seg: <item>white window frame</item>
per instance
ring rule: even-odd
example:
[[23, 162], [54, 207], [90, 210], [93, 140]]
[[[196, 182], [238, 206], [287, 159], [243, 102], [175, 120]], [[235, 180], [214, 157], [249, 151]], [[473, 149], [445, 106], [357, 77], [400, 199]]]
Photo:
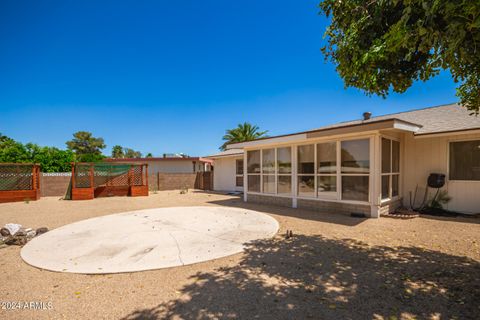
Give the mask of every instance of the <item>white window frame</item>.
[[[249, 150], [245, 151], [245, 156], [246, 154], [244, 165], [244, 174], [246, 177], [246, 185], [244, 180], [244, 190], [249, 193], [262, 193], [263, 180], [262, 177], [262, 166], [263, 168], [262, 161], [262, 153], [261, 149], [251, 149], [253, 150]], [[248, 170], [248, 152], [256, 152], [254, 151], [258, 151], [260, 155], [259, 165], [260, 167], [260, 172], [258, 173], [249, 173]], [[259, 184], [260, 183], [259, 187], [259, 191], [250, 191], [249, 188], [248, 178], [251, 176], [259, 176], [260, 178]]]
[[[308, 143], [298, 144], [296, 149], [297, 155], [296, 154], [297, 164], [296, 180], [295, 182], [297, 186], [297, 188], [296, 186], [297, 192], [296, 196], [299, 198], [313, 199], [317, 197], [317, 191], [316, 170], [316, 150], [317, 150], [316, 146], [317, 142], [310, 142]], [[314, 158], [313, 160], [314, 164], [314, 172], [312, 173], [300, 173], [298, 172], [299, 164], [299, 155], [298, 155], [300, 147], [309, 146], [311, 145], [315, 148], [313, 148]], [[299, 181], [299, 177], [304, 177], [302, 176], [309, 177], [313, 177], [314, 181], [314, 190], [313, 195], [310, 196], [306, 195], [300, 195], [299, 192], [299, 186], [298, 188]]]
[[[273, 148], [262, 148], [261, 151], [261, 193], [268, 194], [272, 195], [277, 194], [277, 163], [276, 165], [277, 159], [277, 152], [275, 147], [271, 147]], [[265, 150], [273, 150], [274, 158], [274, 164], [273, 168], [274, 172], [272, 173], [264, 173], [263, 170], [263, 154]], [[275, 177], [274, 178], [274, 191], [272, 192], [265, 192], [263, 186], [263, 180], [265, 176]]]
[[[370, 134], [347, 137], [339, 137], [327, 139], [312, 139], [312, 141], [297, 143], [288, 143], [254, 148], [245, 150], [245, 158], [244, 165], [247, 173], [245, 176], [247, 181], [244, 184], [245, 194], [252, 194], [292, 198], [295, 204], [296, 199], [315, 200], [331, 202], [336, 202], [352, 204], [360, 204], [364, 205], [371, 204], [373, 193], [374, 177], [375, 169], [373, 165], [375, 160], [374, 141], [380, 135]], [[277, 149], [286, 147], [291, 148], [291, 174], [285, 174], [291, 176], [291, 194], [278, 194], [278, 176], [277, 151], [275, 152], [276, 160], [275, 178], [276, 194], [268, 193], [263, 193], [263, 149]], [[337, 161], [337, 167], [336, 176], [337, 189], [336, 193], [327, 195], [322, 193], [318, 193], [317, 183], [317, 176], [326, 175], [317, 173], [317, 144], [324, 143], [332, 143], [336, 143]], [[354, 173], [342, 174], [341, 169], [341, 141], [353, 141], [355, 140], [369, 140], [369, 173]], [[369, 176], [368, 200], [350, 200], [342, 199], [342, 176]], [[247, 153], [253, 151], [260, 151], [260, 192], [248, 191], [248, 175], [258, 175], [257, 173], [253, 174], [248, 174], [248, 157]], [[298, 147], [314, 144], [314, 174], [298, 174]], [[315, 188], [315, 196], [298, 195], [298, 176], [314, 176]]]
[[[287, 196], [291, 196], [293, 193], [293, 146], [290, 145], [288, 146], [275, 147], [275, 194], [278, 195]], [[289, 148], [290, 150], [290, 173], [279, 173], [278, 158], [278, 149], [283, 149], [285, 148]], [[290, 178], [290, 194], [284, 193], [279, 194], [278, 191], [278, 183], [279, 179], [277, 179], [281, 176], [289, 176]]]
[[[338, 191], [339, 195], [339, 199], [343, 201], [352, 201], [362, 203], [369, 203], [371, 200], [372, 194], [372, 174], [373, 170], [372, 165], [372, 157], [373, 139], [370, 137], [357, 137], [359, 138], [341, 139], [338, 141], [338, 145], [337, 156], [339, 160], [337, 167], [338, 176], [340, 181], [336, 183], [339, 187]], [[367, 140], [369, 145], [369, 173], [342, 173], [341, 166], [342, 162], [341, 155], [341, 143], [348, 141], [359, 141], [362, 140]], [[368, 177], [368, 194], [367, 201], [357, 200], [343, 199], [342, 188], [342, 177], [346, 177], [355, 176], [359, 176]]]
[[[379, 165], [381, 177], [380, 182], [380, 193], [382, 193], [382, 180], [383, 176], [389, 176], [389, 189], [387, 198], [383, 198], [383, 194], [380, 194], [381, 199], [381, 203], [383, 203], [399, 199], [401, 190], [401, 167], [402, 147], [400, 139], [393, 137], [385, 135], [380, 135], [380, 163]], [[383, 173], [383, 161], [382, 157], [383, 155], [383, 139], [390, 140], [390, 171], [386, 173]], [[392, 141], [395, 141], [399, 143], [399, 150], [398, 157], [399, 155], [398, 164], [398, 172], [393, 172], [393, 145]], [[398, 176], [398, 193], [396, 196], [392, 196], [393, 190], [393, 176]]]

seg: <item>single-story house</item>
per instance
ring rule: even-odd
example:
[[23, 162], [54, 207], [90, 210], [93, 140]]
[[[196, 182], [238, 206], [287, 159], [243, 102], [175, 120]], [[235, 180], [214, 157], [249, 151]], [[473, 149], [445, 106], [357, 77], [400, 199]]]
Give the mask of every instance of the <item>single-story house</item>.
[[244, 181], [244, 153], [243, 149], [231, 149], [212, 155], [205, 157], [212, 160], [213, 160], [214, 166], [213, 187], [215, 191], [230, 192], [243, 191]]
[[[452, 199], [444, 208], [454, 211], [473, 214], [480, 213], [480, 117], [473, 115], [467, 110], [455, 104], [446, 105], [374, 117], [365, 112], [363, 119], [335, 124], [308, 131], [264, 138], [242, 143], [234, 143], [227, 146], [227, 151], [208, 157], [214, 161], [214, 190], [243, 190], [245, 201], [314, 209], [332, 212], [359, 212], [371, 217], [378, 217], [383, 213], [391, 212], [401, 205], [408, 206], [415, 199], [422, 200], [426, 188], [429, 175], [433, 173], [443, 174], [447, 177], [443, 188]], [[431, 198], [436, 190], [429, 189]]]
[[105, 159], [106, 162], [133, 162], [148, 163], [148, 170], [149, 174], [166, 173], [193, 173], [210, 171], [212, 160], [200, 157], [148, 157], [144, 158], [117, 158], [119, 159], [109, 158]]

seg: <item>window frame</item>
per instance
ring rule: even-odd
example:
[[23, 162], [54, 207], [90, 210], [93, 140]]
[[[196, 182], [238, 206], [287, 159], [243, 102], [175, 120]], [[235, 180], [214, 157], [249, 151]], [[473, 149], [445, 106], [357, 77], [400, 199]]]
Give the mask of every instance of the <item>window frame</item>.
[[[244, 162], [244, 175], [246, 174], [247, 182], [245, 186], [245, 180], [244, 183], [244, 188], [246, 188], [246, 192], [249, 193], [262, 193], [262, 182], [263, 184], [262, 177], [262, 150], [260, 149], [254, 149], [250, 150], [246, 150], [246, 162]], [[251, 152], [255, 152], [255, 151], [259, 152], [259, 165], [260, 171], [251, 173], [249, 172], [248, 153]], [[249, 188], [249, 180], [250, 176], [258, 176], [259, 178], [259, 191], [250, 191]]]
[[[347, 139], [338, 139], [338, 146], [337, 155], [339, 160], [337, 169], [338, 175], [340, 181], [336, 183], [339, 187], [338, 191], [339, 195], [339, 199], [342, 201], [352, 201], [360, 203], [370, 203], [372, 196], [372, 180], [373, 173], [375, 168], [372, 165], [375, 156], [373, 152], [374, 146], [374, 139], [372, 139], [372, 135], [368, 137], [358, 137]], [[369, 169], [368, 173], [356, 173], [342, 172], [342, 161], [341, 154], [342, 148], [341, 143], [348, 141], [359, 141], [361, 140], [367, 140], [368, 142], [369, 149], [368, 153], [369, 157]], [[344, 199], [342, 189], [343, 191], [342, 177], [366, 177], [368, 176], [368, 193], [367, 200], [358, 200]]]
[[[257, 147], [245, 150], [245, 152], [256, 151], [260, 151], [260, 163], [263, 163], [262, 154], [262, 149], [271, 149], [290, 148], [291, 152], [291, 173], [285, 175], [290, 176], [291, 182], [291, 192], [288, 194], [282, 193], [278, 193], [278, 172], [277, 155], [278, 151], [275, 152], [276, 176], [275, 184], [276, 186], [276, 193], [263, 193], [262, 189], [263, 185], [262, 172], [260, 175], [260, 191], [248, 191], [248, 183], [246, 187], [246, 193], [259, 195], [283, 197], [294, 199], [315, 200], [331, 202], [336, 202], [352, 204], [360, 204], [365, 205], [370, 204], [373, 198], [374, 186], [374, 179], [376, 175], [375, 168], [373, 164], [376, 160], [375, 149], [375, 140], [380, 136], [375, 134], [359, 134], [361, 135], [347, 137], [325, 138], [312, 139], [312, 141], [304, 142], [294, 142], [272, 146]], [[354, 141], [357, 140], [368, 140], [369, 144], [369, 173], [348, 173], [342, 174], [341, 169], [341, 141]], [[330, 174], [336, 177], [336, 192], [329, 195], [318, 192], [318, 176], [329, 175], [324, 173], [318, 173], [317, 154], [317, 144], [324, 143], [336, 143], [336, 173]], [[351, 200], [342, 198], [342, 176], [368, 176], [368, 200]], [[298, 147], [314, 144], [314, 174], [298, 174]], [[314, 176], [314, 180], [315, 196], [310, 196], [298, 195], [298, 177], [302, 175], [309, 176]], [[248, 167], [247, 161], [244, 168]], [[246, 174], [250, 176], [255, 174]]]
[[468, 183], [480, 183], [480, 180], [466, 180], [454, 179], [450, 179], [450, 173], [451, 175], [450, 168], [450, 158], [452, 150], [451, 149], [451, 143], [456, 142], [480, 141], [480, 137], [475, 137], [477, 138], [461, 138], [449, 139], [446, 141], [447, 145], [447, 151], [448, 149], [447, 156], [447, 172], [446, 177], [447, 181], [455, 182]]
[[[244, 159], [242, 158], [237, 158], [239, 159], [235, 159], [235, 187], [242, 188], [244, 187], [244, 173], [245, 169], [244, 164]], [[242, 165], [240, 166], [242, 169], [242, 174], [239, 174], [237, 169], [239, 168], [238, 163], [242, 161]], [[238, 182], [240, 177], [242, 182], [241, 185], [238, 185]]]
[[[398, 200], [401, 196], [400, 194], [401, 188], [401, 169], [402, 147], [401, 140], [398, 138], [386, 135], [380, 135], [380, 182], [380, 197], [381, 203]], [[383, 174], [383, 139], [386, 139], [390, 141], [390, 171]], [[393, 141], [397, 141], [399, 145], [398, 160], [398, 172], [393, 172]], [[384, 176], [389, 176], [388, 197], [384, 198], [382, 193], [383, 189], [382, 180]], [[393, 192], [393, 176], [398, 176], [398, 193], [396, 196], [392, 196]]]
[[[313, 199], [317, 197], [317, 191], [316, 193], [317, 188], [316, 173], [317, 168], [316, 159], [317, 143], [315, 142], [307, 142], [309, 143], [298, 144], [296, 150], [297, 156], [296, 154], [297, 163], [296, 182], [295, 180], [297, 190], [296, 195], [297, 197], [309, 199]], [[301, 147], [305, 147], [307, 146], [313, 146], [313, 165], [314, 163], [313, 172], [311, 173], [299, 173], [299, 148]], [[299, 185], [299, 181], [300, 181], [299, 177], [313, 177], [314, 181], [314, 188], [313, 195], [300, 195]]]

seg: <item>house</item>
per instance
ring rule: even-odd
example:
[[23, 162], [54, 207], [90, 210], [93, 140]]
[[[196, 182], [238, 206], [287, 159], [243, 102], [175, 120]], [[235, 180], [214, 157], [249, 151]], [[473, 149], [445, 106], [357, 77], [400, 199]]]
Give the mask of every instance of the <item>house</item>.
[[244, 181], [243, 173], [244, 171], [244, 153], [243, 149], [231, 149], [212, 155], [205, 157], [214, 161], [214, 165], [213, 186], [215, 191], [229, 192], [236, 191], [243, 191]]
[[[455, 104], [446, 105], [375, 117], [366, 112], [363, 119], [335, 124], [308, 131], [264, 138], [248, 142], [229, 144], [226, 152], [208, 157], [214, 160], [215, 171], [214, 190], [238, 190], [243, 173], [244, 201], [314, 209], [331, 212], [362, 213], [371, 217], [378, 217], [383, 213], [391, 212], [401, 205], [408, 206], [414, 200], [420, 200], [425, 196], [423, 190], [429, 190], [429, 198], [435, 194], [436, 189], [427, 189], [427, 179], [431, 173], [446, 174], [444, 189], [452, 199], [444, 208], [454, 211], [473, 214], [480, 212], [480, 117], [469, 115], [469, 111]], [[243, 150], [243, 171], [237, 167], [241, 164], [241, 150]]]
[[131, 158], [120, 158], [116, 159], [112, 158], [108, 158], [103, 161], [110, 162], [139, 162], [148, 164], [148, 170], [149, 174], [166, 173], [193, 173], [210, 171], [212, 160], [199, 157], [166, 156], [164, 157]]

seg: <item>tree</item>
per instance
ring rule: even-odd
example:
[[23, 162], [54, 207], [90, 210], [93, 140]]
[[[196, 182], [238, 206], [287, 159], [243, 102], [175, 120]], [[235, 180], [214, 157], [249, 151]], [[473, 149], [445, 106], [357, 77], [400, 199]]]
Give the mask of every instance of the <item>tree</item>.
[[106, 147], [103, 138], [96, 138], [92, 136], [92, 133], [84, 131], [80, 131], [73, 134], [74, 138], [71, 140], [66, 142], [68, 149], [74, 151], [76, 156], [77, 161], [84, 162], [94, 162], [102, 160], [104, 157], [100, 151]]
[[0, 162], [10, 162], [14, 163], [18, 162], [22, 163], [23, 162], [30, 162], [31, 158], [29, 152], [25, 146], [21, 143], [14, 140], [6, 136], [0, 135]]
[[67, 172], [71, 170], [71, 162], [75, 161], [75, 154], [70, 150], [63, 150], [53, 147], [41, 147], [36, 144], [31, 143], [23, 144], [0, 134], [0, 162], [25, 163], [38, 163], [42, 172]]
[[34, 155], [32, 153], [32, 162], [40, 164], [40, 168], [42, 172], [69, 172], [71, 169], [71, 163], [75, 161], [75, 154], [70, 150], [61, 150], [57, 148], [45, 146], [46, 147], [38, 147], [38, 148]]
[[112, 158], [124, 158], [124, 153], [123, 148], [119, 145], [114, 145], [112, 149]]
[[136, 151], [130, 148], [125, 148], [124, 150], [124, 154], [125, 158], [140, 158], [142, 157], [142, 153], [138, 151]]
[[153, 157], [152, 153], [146, 153], [148, 154], [144, 157], [148, 158], [152, 158]]
[[417, 80], [425, 81], [439, 74], [441, 70], [449, 69], [455, 82], [460, 83], [456, 91], [461, 104], [478, 115], [480, 108], [480, 2], [468, 0], [393, 0], [389, 1], [337, 0], [325, 0], [320, 3], [320, 8], [327, 17], [331, 17], [331, 23], [325, 33], [327, 44], [322, 49], [326, 59], [332, 61], [336, 66], [336, 70], [343, 79], [346, 87], [352, 86], [364, 90], [367, 95], [377, 94], [385, 98], [391, 90], [402, 94]]
[[242, 124], [239, 124], [236, 128], [232, 129], [226, 130], [226, 134], [222, 137], [225, 142], [220, 148], [220, 150], [225, 150], [228, 144], [233, 143], [249, 141], [264, 137], [266, 137], [266, 133], [269, 131], [259, 131], [259, 127], [246, 122]]

